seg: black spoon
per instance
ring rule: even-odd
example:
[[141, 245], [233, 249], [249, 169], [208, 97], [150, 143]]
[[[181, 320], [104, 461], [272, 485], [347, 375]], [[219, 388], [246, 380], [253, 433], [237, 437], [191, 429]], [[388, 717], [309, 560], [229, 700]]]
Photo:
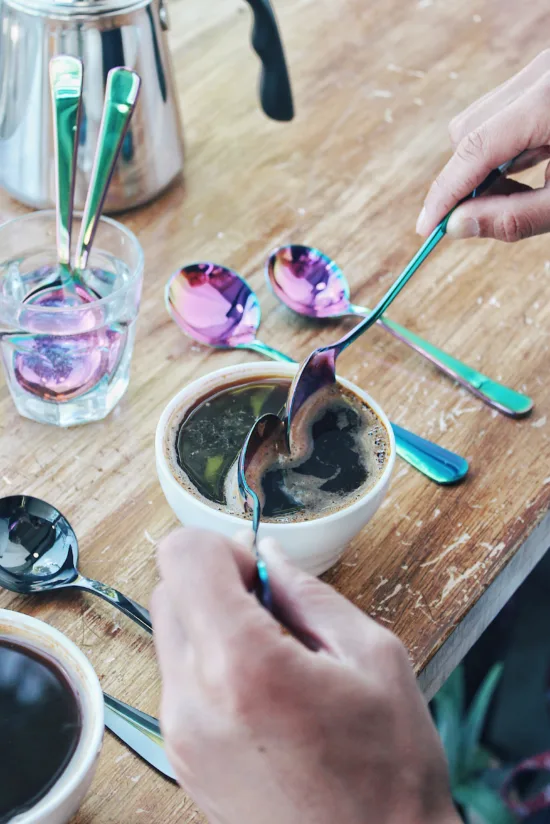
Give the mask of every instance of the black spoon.
[[83, 576], [78, 570], [78, 544], [76, 536], [69, 522], [56, 508], [41, 500], [30, 496], [8, 496], [0, 499], [0, 586], [17, 593], [26, 594], [71, 588], [82, 590], [98, 595], [117, 608], [147, 631], [152, 632], [151, 618], [148, 611], [113, 588]]

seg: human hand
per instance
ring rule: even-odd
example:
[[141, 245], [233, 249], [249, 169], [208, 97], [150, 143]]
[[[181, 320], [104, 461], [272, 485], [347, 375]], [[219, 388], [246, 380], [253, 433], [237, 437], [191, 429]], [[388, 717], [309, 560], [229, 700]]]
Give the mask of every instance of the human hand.
[[279, 619], [295, 635], [283, 634], [279, 624], [257, 601], [252, 592], [257, 571], [252, 553], [218, 535], [195, 530], [179, 530], [163, 541], [158, 554], [161, 582], [153, 595], [152, 610], [156, 646], [163, 680], [161, 723], [170, 760], [180, 781], [214, 824], [456, 824], [460, 821], [450, 800], [446, 764], [438, 738], [401, 642], [324, 583], [292, 567], [267, 539], [260, 547], [267, 564]]
[[[478, 186], [492, 170], [522, 154], [521, 158], [513, 167], [514, 172], [533, 166], [550, 157], [550, 50], [546, 50], [515, 76], [473, 104], [451, 122], [449, 129], [454, 154], [431, 186], [418, 221], [417, 231], [426, 237], [451, 209]], [[550, 231], [550, 164], [546, 167], [544, 187], [535, 189], [513, 180], [502, 179], [487, 196], [470, 200], [459, 206], [451, 216], [447, 226], [447, 234], [454, 238], [489, 237], [510, 242]]]

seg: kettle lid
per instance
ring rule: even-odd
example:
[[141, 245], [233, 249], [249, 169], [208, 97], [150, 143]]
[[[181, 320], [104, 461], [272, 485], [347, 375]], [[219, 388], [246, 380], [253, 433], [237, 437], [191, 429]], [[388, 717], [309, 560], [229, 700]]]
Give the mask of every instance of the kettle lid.
[[35, 15], [56, 18], [72, 18], [76, 17], [87, 18], [129, 11], [140, 8], [149, 4], [152, 0], [3, 0], [7, 5]]

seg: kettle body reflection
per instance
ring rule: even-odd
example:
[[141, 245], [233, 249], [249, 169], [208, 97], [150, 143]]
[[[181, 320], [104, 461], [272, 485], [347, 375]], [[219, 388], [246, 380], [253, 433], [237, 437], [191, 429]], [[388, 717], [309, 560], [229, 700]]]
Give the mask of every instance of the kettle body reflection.
[[[169, 25], [164, 0], [0, 0], [0, 186], [16, 199], [34, 208], [51, 208], [55, 201], [53, 129], [49, 92], [48, 63], [54, 55], [64, 53], [79, 57], [84, 65], [83, 105], [75, 191], [75, 208], [80, 211], [84, 205], [100, 125], [106, 78], [110, 68], [124, 65], [133, 68], [142, 78], [141, 94], [115, 170], [105, 207], [106, 212], [119, 212], [148, 202], [165, 190], [182, 173], [184, 162], [182, 128], [166, 33]], [[292, 117], [292, 100], [284, 56], [274, 16], [268, 0], [247, 0], [254, 11], [253, 45], [263, 63], [261, 91], [263, 108], [269, 116], [282, 120]]]

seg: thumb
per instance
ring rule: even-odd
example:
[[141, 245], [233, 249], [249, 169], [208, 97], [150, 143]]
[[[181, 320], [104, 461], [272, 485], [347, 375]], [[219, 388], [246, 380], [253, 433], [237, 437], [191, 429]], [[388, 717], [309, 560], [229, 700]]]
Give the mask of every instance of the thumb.
[[509, 195], [493, 195], [467, 201], [455, 210], [448, 221], [447, 234], [454, 239], [471, 237], [492, 238], [506, 242], [514, 242], [550, 231], [550, 189], [547, 182], [547, 187], [533, 190], [526, 188]]
[[372, 662], [374, 652], [379, 655], [382, 647], [399, 643], [391, 633], [371, 619], [330, 586], [293, 566], [285, 557], [274, 540], [267, 538], [260, 542], [259, 550], [267, 565], [272, 592], [276, 618], [300, 640], [311, 649], [324, 651], [340, 659], [351, 662], [362, 667]]

